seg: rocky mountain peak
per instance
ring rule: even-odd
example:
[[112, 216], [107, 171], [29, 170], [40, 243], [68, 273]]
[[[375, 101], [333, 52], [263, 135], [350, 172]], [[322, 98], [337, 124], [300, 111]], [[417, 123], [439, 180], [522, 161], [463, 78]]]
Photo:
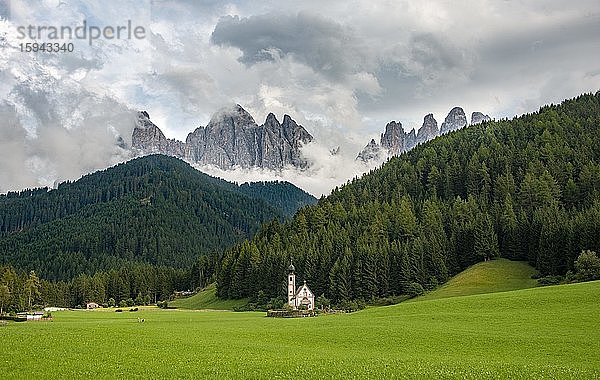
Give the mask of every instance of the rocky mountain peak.
[[422, 126], [417, 133], [417, 143], [422, 143], [432, 139], [439, 135], [439, 131], [437, 123], [432, 113], [425, 115]]
[[[386, 126], [379, 145], [373, 140], [360, 152], [356, 159], [357, 160], [367, 161], [371, 159], [378, 158], [385, 153], [389, 155], [394, 156], [410, 150], [417, 145], [428, 141], [444, 133], [465, 127], [468, 123], [463, 109], [459, 107], [454, 107], [445, 119], [441, 126], [441, 131], [438, 127], [437, 121], [431, 113], [424, 116], [423, 124], [417, 132], [414, 128], [408, 133], [405, 132], [401, 123], [394, 121], [389, 122]], [[492, 120], [486, 115], [479, 112], [473, 112], [472, 117], [471, 124], [475, 124], [484, 121]]]
[[280, 125], [279, 121], [278, 121], [276, 116], [272, 113], [269, 113], [266, 118], [265, 123], [265, 124]]
[[297, 146], [298, 148], [302, 145], [309, 143], [313, 141], [313, 137], [301, 126], [296, 123], [290, 116], [286, 114], [283, 119], [282, 126], [285, 135], [289, 142], [293, 145]]
[[238, 104], [221, 109], [214, 114], [206, 127], [199, 127], [188, 135], [185, 143], [165, 138], [159, 128], [150, 121], [148, 113], [144, 111], [140, 112], [132, 138], [134, 148], [145, 153], [161, 153], [182, 158], [190, 162], [205, 165], [213, 165], [225, 170], [237, 167], [249, 168], [254, 167], [273, 169], [281, 169], [286, 166], [304, 167], [308, 165], [300, 151], [302, 146], [312, 141], [313, 137], [301, 126], [296, 123], [289, 115], [285, 115], [281, 125], [272, 112], [267, 117], [264, 124], [259, 126], [250, 114]]
[[491, 117], [480, 112], [473, 112], [471, 116], [471, 125], [479, 124], [479, 123], [491, 121]]
[[356, 159], [366, 163], [372, 160], [379, 160], [381, 157], [381, 148], [373, 138], [358, 155]]
[[453, 107], [445, 119], [441, 126], [440, 133], [443, 134], [465, 127], [467, 124], [467, 119], [464, 110], [460, 107]]
[[392, 121], [387, 124], [385, 128], [385, 132], [381, 135], [380, 140], [381, 146], [387, 149], [395, 151], [399, 151], [402, 147], [404, 143], [404, 131], [400, 122]]
[[167, 139], [163, 133], [155, 124], [151, 122], [148, 112], [144, 111], [139, 111], [132, 136], [132, 148], [149, 153], [163, 153], [182, 158], [184, 155], [183, 143], [171, 139]]
[[243, 108], [238, 103], [237, 105], [222, 108], [212, 116], [207, 126], [208, 129], [230, 127], [238, 128], [243, 128], [254, 127], [257, 125], [253, 117]]

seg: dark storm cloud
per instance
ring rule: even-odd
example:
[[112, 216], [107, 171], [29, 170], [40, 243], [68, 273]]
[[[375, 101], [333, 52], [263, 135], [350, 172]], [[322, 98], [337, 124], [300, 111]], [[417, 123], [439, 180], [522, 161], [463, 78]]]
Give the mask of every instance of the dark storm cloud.
[[416, 33], [411, 36], [409, 44], [410, 57], [410, 61], [430, 70], [447, 70], [459, 67], [465, 66], [465, 58], [460, 49], [454, 47], [450, 43], [431, 33]]
[[364, 62], [359, 51], [358, 44], [350, 29], [325, 18], [307, 13], [300, 13], [295, 15], [277, 15], [273, 14], [253, 16], [246, 18], [241, 18], [237, 16], [229, 16], [221, 18], [215, 27], [211, 40], [214, 44], [221, 46], [231, 46], [240, 49], [243, 54], [240, 61], [248, 65], [266, 61], [274, 61], [279, 57], [290, 56], [318, 72], [322, 72], [330, 77], [338, 78], [359, 71]]

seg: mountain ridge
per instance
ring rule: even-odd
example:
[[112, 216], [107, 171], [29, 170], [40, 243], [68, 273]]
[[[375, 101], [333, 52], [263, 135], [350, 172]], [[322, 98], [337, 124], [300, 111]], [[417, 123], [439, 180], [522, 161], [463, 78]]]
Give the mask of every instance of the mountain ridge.
[[[466, 116], [464, 110], [460, 107], [452, 108], [442, 124], [438, 128], [438, 124], [432, 113], [430, 113], [424, 116], [423, 123], [418, 131], [414, 128], [407, 133], [400, 122], [392, 121], [387, 124], [384, 131], [381, 135], [379, 144], [374, 140], [370, 141], [357, 156], [355, 159], [366, 163], [373, 160], [380, 160], [380, 158], [397, 156], [414, 148], [419, 144], [422, 144], [437, 137], [462, 128], [468, 125]], [[473, 112], [471, 118], [471, 126], [484, 122], [492, 121], [490, 117], [480, 112]]]
[[143, 154], [152, 153], [160, 153], [180, 158], [192, 163], [203, 165], [213, 165], [224, 170], [236, 168], [260, 168], [280, 170], [287, 166], [303, 169], [307, 167], [308, 163], [301, 153], [301, 147], [313, 141], [313, 136], [286, 114], [281, 123], [273, 113], [269, 113], [262, 125], [258, 125], [252, 116], [237, 103], [235, 106], [222, 109], [214, 114], [207, 125], [199, 127], [188, 134], [185, 142], [166, 138], [158, 126], [151, 122], [148, 112], [140, 110], [132, 136], [132, 148]]

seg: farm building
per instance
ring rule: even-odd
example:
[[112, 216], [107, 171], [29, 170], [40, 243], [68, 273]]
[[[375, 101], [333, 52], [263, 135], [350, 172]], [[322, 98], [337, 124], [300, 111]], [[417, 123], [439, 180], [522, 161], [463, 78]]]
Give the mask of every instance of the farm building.
[[86, 309], [90, 310], [91, 309], [95, 309], [99, 307], [100, 306], [96, 303], [92, 302], [86, 304]]
[[305, 280], [302, 286], [301, 286], [296, 289], [295, 278], [295, 267], [291, 263], [288, 269], [288, 304], [295, 310], [301, 307], [310, 310], [314, 310], [314, 294], [307, 285]]

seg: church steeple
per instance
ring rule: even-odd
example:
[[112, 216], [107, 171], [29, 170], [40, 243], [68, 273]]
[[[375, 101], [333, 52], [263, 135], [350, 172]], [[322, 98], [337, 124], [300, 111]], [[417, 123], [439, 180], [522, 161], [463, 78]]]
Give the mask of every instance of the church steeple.
[[293, 309], [297, 309], [296, 301], [296, 297], [295, 290], [296, 292], [295, 279], [295, 268], [291, 260], [290, 259], [290, 264], [288, 268], [288, 303]]

